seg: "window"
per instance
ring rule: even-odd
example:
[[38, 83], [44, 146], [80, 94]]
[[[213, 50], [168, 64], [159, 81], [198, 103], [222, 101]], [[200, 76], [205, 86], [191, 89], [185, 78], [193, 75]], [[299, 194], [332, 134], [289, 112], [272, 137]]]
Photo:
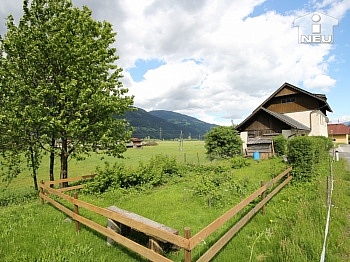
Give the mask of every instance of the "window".
[[288, 97], [290, 98], [285, 98], [281, 99], [281, 103], [287, 103], [296, 102], [296, 98], [294, 97]]

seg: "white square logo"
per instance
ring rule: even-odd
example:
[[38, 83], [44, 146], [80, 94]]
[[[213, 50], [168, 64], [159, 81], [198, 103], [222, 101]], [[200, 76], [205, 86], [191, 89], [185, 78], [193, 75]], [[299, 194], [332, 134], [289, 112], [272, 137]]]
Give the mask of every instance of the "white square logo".
[[330, 16], [317, 12], [315, 12], [295, 19], [293, 25], [298, 27], [298, 42], [306, 44], [318, 44], [325, 43], [329, 44], [333, 43], [334, 39], [333, 34], [333, 30], [334, 26], [338, 25], [338, 20]]

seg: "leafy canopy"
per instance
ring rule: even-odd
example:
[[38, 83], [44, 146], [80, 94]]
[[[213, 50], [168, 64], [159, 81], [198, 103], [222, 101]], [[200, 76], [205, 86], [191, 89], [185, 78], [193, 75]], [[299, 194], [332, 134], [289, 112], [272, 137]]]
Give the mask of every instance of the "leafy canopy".
[[[123, 116], [133, 103], [133, 98], [126, 95], [128, 90], [122, 86], [120, 79], [122, 75], [122, 69], [115, 64], [118, 59], [114, 45], [116, 35], [110, 23], [95, 21], [91, 16], [91, 10], [86, 7], [80, 9], [73, 6], [70, 0], [25, 0], [23, 4], [23, 15], [17, 26], [12, 16], [7, 17], [7, 33], [1, 40], [1, 105], [6, 104], [0, 110], [0, 127], [6, 134], [3, 148], [11, 151], [11, 144], [26, 144], [30, 137], [30, 145], [35, 147], [34, 153], [40, 148], [49, 151], [48, 145], [52, 145], [50, 141], [60, 141], [61, 146], [55, 149], [61, 160], [61, 169], [67, 178], [68, 163], [66, 158], [99, 149], [105, 149], [109, 153], [119, 157], [125, 150], [124, 142], [130, 139], [130, 127]], [[27, 150], [25, 146], [15, 148]]]
[[207, 151], [206, 153], [210, 159], [221, 158], [226, 158], [241, 154], [242, 146], [242, 141], [237, 131], [233, 127], [225, 126], [219, 126], [213, 128], [206, 134], [205, 139], [205, 147]]

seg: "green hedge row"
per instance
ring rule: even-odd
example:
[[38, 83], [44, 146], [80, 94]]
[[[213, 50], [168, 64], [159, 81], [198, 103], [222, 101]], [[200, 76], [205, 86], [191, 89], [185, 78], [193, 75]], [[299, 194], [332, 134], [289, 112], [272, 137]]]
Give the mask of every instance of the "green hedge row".
[[316, 174], [314, 171], [316, 165], [322, 160], [329, 157], [329, 150], [332, 148], [333, 144], [331, 139], [321, 136], [299, 136], [288, 140], [287, 147], [287, 156], [289, 161], [293, 168], [292, 172], [295, 180], [300, 181], [311, 181]]

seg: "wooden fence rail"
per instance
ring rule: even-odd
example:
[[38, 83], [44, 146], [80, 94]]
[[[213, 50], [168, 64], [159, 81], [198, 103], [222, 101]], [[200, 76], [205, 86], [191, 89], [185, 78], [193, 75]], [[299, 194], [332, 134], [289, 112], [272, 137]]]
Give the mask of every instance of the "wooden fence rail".
[[[69, 182], [92, 178], [95, 176], [92, 175], [46, 182], [40, 181], [40, 196], [42, 205], [46, 201], [50, 203], [76, 221], [76, 230], [79, 230], [79, 222], [122, 245], [130, 249], [144, 257], [152, 261], [172, 261], [162, 255], [122, 235], [115, 232], [111, 229], [101, 225], [79, 214], [79, 208], [83, 208], [139, 231], [147, 235], [151, 235], [181, 248], [184, 249], [184, 262], [192, 262], [191, 251], [198, 245], [236, 215], [240, 211], [260, 196], [262, 200], [253, 208], [196, 261], [210, 261], [234, 236], [258, 211], [264, 207], [266, 203], [286, 185], [292, 178], [289, 174], [293, 169], [289, 168], [267, 183], [262, 183], [262, 186], [249, 196], [236, 205], [196, 234], [192, 236], [189, 226], [184, 229], [184, 236], [177, 235], [173, 234], [151, 225], [133, 220], [123, 215], [101, 207], [96, 206], [78, 199], [76, 193], [73, 197], [63, 193], [71, 190], [83, 188], [83, 184], [70, 187], [58, 189], [51, 188], [50, 185], [65, 182]], [[72, 210], [50, 197], [50, 195], [54, 195], [72, 204]], [[265, 192], [279, 182], [283, 177], [285, 180], [281, 182], [266, 196]]]

